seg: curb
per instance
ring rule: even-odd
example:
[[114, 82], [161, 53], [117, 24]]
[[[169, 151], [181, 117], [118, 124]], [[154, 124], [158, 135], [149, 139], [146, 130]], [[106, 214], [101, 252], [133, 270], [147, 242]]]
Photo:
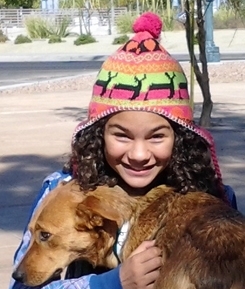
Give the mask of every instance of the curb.
[[3, 62], [70, 62], [83, 61], [87, 62], [92, 61], [105, 61], [106, 59], [110, 54], [106, 55], [107, 54], [103, 55], [81, 54], [77, 54], [77, 55], [73, 53], [73, 55], [61, 54], [49, 54], [51, 55], [43, 54], [36, 54], [32, 56], [28, 55], [19, 55], [15, 56], [15, 55], [0, 56], [0, 63]]
[[[20, 62], [89, 62], [104, 61], [112, 54], [97, 54], [99, 55], [91, 54], [73, 54], [72, 55], [66, 54], [46, 54], [24, 55], [10, 55], [0, 56], [0, 62], [4, 63], [9, 62], [9, 63]], [[235, 53], [220, 53], [220, 60], [222, 61], [216, 63], [224, 61], [241, 61], [241, 60], [245, 61], [245, 53], [241, 52], [237, 52]], [[185, 53], [172, 53], [171, 55], [175, 58], [180, 62], [189, 62], [190, 58], [189, 54]], [[196, 54], [197, 59], [199, 60], [199, 55]]]

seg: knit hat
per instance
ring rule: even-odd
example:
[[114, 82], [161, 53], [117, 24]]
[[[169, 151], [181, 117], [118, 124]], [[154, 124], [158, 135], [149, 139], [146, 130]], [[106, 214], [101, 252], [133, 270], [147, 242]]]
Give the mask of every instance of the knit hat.
[[128, 42], [121, 47], [104, 62], [98, 74], [93, 89], [92, 98], [89, 105], [88, 118], [80, 123], [76, 128], [73, 135], [73, 142], [75, 142], [77, 133], [93, 124], [100, 119], [117, 112], [131, 110], [153, 112], [163, 116], [185, 127], [199, 135], [207, 141], [210, 146], [213, 161], [216, 171], [217, 176], [221, 183], [221, 175], [214, 148], [214, 143], [211, 136], [208, 132], [194, 124], [192, 106], [188, 91], [187, 79], [180, 64], [162, 47], [158, 40], [160, 36], [162, 28], [162, 20], [155, 14], [150, 12], [146, 12], [137, 19], [133, 25], [133, 29], [135, 34]]

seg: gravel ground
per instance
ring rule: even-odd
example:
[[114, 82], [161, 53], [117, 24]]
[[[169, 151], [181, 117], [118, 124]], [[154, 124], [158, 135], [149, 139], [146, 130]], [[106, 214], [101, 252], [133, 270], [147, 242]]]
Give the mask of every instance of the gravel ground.
[[[9, 88], [1, 90], [0, 87], [0, 94], [23, 94], [21, 93], [28, 94], [39, 93], [52, 92], [56, 92], [63, 91], [61, 92], [80, 91], [91, 90], [97, 74], [93, 73], [93, 74], [84, 75], [61, 79], [49, 81], [42, 82], [26, 85]], [[229, 83], [240, 82], [245, 81], [245, 61], [235, 61], [231, 62], [227, 62], [212, 64], [209, 65], [209, 69], [210, 83]], [[190, 75], [190, 63], [181, 63], [188, 79]]]

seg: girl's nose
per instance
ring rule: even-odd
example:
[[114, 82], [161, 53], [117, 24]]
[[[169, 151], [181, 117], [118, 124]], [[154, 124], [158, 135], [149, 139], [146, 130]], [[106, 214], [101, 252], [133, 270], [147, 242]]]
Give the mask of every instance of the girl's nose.
[[134, 161], [140, 163], [144, 163], [148, 162], [151, 157], [151, 153], [146, 142], [142, 141], [134, 141], [131, 146], [129, 150], [127, 155], [128, 155], [129, 160]]

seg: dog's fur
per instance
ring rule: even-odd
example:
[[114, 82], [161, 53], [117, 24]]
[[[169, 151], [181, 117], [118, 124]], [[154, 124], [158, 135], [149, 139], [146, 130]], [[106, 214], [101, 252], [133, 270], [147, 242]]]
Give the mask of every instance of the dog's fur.
[[137, 198], [132, 198], [119, 188], [98, 187], [96, 190], [86, 193], [81, 192], [75, 180], [68, 183], [60, 185], [46, 197], [30, 222], [29, 228], [32, 234], [31, 243], [27, 252], [13, 274], [15, 278], [19, 276], [26, 285], [35, 286], [43, 283], [63, 269], [75, 259], [86, 259], [95, 266], [101, 265], [111, 268], [117, 266], [118, 262], [113, 252], [113, 246], [118, 228], [126, 221], [130, 221], [130, 230], [122, 251], [121, 260], [125, 260], [140, 243], [145, 240], [156, 239], [156, 245], [163, 250], [163, 264], [161, 268], [160, 276], [155, 283], [155, 288], [168, 289], [245, 289], [245, 219], [240, 213], [226, 205], [220, 200], [207, 194], [198, 192], [191, 192], [184, 195], [177, 193], [171, 188], [160, 186], [151, 190], [147, 195]]

